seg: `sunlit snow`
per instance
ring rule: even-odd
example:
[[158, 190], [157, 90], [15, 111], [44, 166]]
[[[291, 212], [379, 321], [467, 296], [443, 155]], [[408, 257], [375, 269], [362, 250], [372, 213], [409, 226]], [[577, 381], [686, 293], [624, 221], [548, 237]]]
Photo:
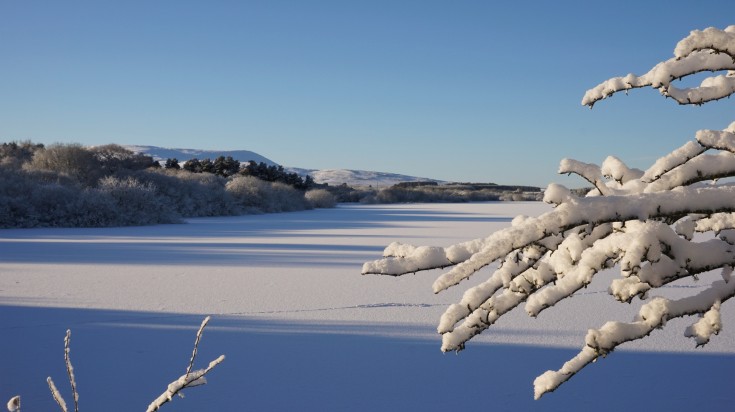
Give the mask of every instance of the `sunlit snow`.
[[[343, 205], [335, 209], [269, 215], [189, 219], [188, 224], [96, 229], [42, 229], [0, 231], [1, 374], [0, 395], [6, 400], [21, 394], [24, 410], [55, 410], [45, 379], [52, 375], [65, 398], [70, 399], [65, 379], [63, 338], [67, 328], [74, 332], [73, 357], [81, 410], [142, 410], [184, 371], [196, 329], [205, 315], [213, 315], [199, 348], [202, 363], [225, 353], [228, 359], [208, 375], [208, 385], [188, 390], [185, 397], [163, 407], [173, 411], [242, 411], [338, 410], [371, 411], [477, 409], [479, 393], [489, 410], [620, 410], [619, 394], [625, 393], [626, 403], [648, 410], [728, 410], [735, 399], [727, 378], [735, 367], [735, 311], [729, 301], [721, 305], [722, 330], [703, 348], [695, 349], [695, 343], [682, 333], [691, 318], [652, 334], [649, 339], [629, 344], [588, 368], [559, 391], [533, 402], [532, 379], [548, 369], [555, 369], [583, 347], [588, 329], [600, 328], [608, 318], [630, 323], [640, 306], [619, 304], [606, 291], [614, 271], [599, 276], [581, 293], [532, 320], [520, 307], [499, 320], [494, 329], [469, 342], [475, 348], [456, 355], [441, 353], [436, 324], [450, 303], [461, 301], [464, 288], [454, 288], [435, 296], [431, 286], [439, 271], [400, 278], [360, 275], [362, 263], [379, 256], [388, 243], [446, 245], [482, 236], [509, 225], [515, 215], [537, 216], [551, 208], [544, 203], [493, 203], [412, 205]], [[667, 296], [685, 296], [722, 277], [717, 273], [663, 288]], [[647, 397], [647, 392], [666, 393], [659, 397]]]

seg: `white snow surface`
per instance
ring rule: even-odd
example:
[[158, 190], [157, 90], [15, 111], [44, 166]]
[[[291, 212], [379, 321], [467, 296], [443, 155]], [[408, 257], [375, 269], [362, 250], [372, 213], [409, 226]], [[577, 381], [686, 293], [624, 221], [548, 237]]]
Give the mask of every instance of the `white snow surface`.
[[[1, 353], [0, 396], [22, 395], [24, 410], [54, 410], [44, 377], [53, 375], [62, 393], [66, 390], [63, 339], [66, 328], [73, 331], [74, 366], [82, 410], [126, 411], [144, 408], [184, 371], [198, 325], [207, 314], [213, 317], [201, 340], [196, 368], [224, 353], [228, 358], [207, 376], [210, 384], [189, 390], [185, 399], [174, 399], [170, 409], [179, 411], [296, 410], [350, 410], [365, 411], [474, 409], [479, 401], [496, 410], [619, 410], [621, 392], [626, 402], [648, 410], [728, 410], [735, 398], [728, 382], [735, 367], [735, 305], [725, 301], [708, 328], [720, 330], [702, 349], [683, 333], [696, 319], [675, 319], [645, 339], [626, 344], [539, 401], [533, 401], [532, 380], [545, 370], [556, 369], [583, 347], [588, 330], [601, 328], [607, 321], [632, 322], [642, 303], [620, 304], [606, 291], [612, 277], [620, 276], [615, 269], [600, 273], [587, 288], [532, 319], [520, 307], [505, 315], [489, 330], [472, 340], [460, 355], [442, 355], [436, 325], [448, 305], [461, 300], [465, 286], [434, 295], [431, 287], [440, 270], [400, 278], [360, 274], [362, 262], [378, 258], [388, 243], [447, 246], [468, 238], [479, 238], [510, 225], [515, 215], [538, 216], [552, 207], [536, 202], [491, 203], [408, 205], [341, 205], [335, 209], [252, 216], [189, 219], [187, 224], [95, 229], [29, 229], [0, 231], [0, 305]], [[683, 280], [656, 291], [669, 299], [692, 295], [722, 277], [720, 272], [700, 275], [700, 281]], [[471, 286], [482, 283], [491, 272], [487, 269], [466, 282]]]

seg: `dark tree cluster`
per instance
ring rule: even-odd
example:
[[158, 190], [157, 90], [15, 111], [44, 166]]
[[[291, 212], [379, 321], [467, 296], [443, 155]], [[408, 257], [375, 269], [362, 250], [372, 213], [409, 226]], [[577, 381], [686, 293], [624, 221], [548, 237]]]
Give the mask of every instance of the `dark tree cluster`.
[[167, 159], [165, 168], [181, 169], [194, 173], [211, 173], [219, 176], [228, 177], [232, 176], [238, 173], [240, 169], [240, 162], [234, 159], [230, 156], [219, 156], [213, 162], [211, 159], [207, 158], [200, 160], [197, 158], [193, 158], [185, 162], [183, 166], [179, 166], [179, 163], [177, 159]]
[[314, 187], [315, 183], [310, 175], [303, 178], [296, 173], [288, 173], [281, 165], [268, 165], [263, 162], [257, 163], [253, 161], [249, 161], [246, 165], [241, 168], [240, 173], [246, 176], [252, 176], [270, 182], [279, 182], [296, 188], [302, 190], [306, 190]]
[[208, 158], [201, 159], [193, 158], [180, 165], [178, 159], [167, 159], [164, 168], [167, 169], [182, 169], [192, 173], [209, 173], [225, 177], [235, 176], [237, 174], [244, 176], [251, 176], [267, 182], [276, 183], [282, 183], [303, 191], [311, 189], [316, 186], [311, 176], [302, 177], [296, 173], [289, 173], [281, 165], [269, 165], [264, 162], [249, 161], [244, 165], [230, 156], [219, 156], [213, 161]]

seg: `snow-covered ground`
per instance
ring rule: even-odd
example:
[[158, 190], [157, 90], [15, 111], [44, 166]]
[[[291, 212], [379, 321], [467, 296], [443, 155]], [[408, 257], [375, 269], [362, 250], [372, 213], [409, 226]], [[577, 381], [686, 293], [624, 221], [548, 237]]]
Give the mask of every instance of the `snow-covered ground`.
[[[209, 385], [187, 390], [185, 399], [176, 399], [162, 410], [181, 411], [325, 411], [553, 410], [616, 411], [631, 407], [643, 410], [730, 410], [735, 400], [731, 384], [735, 363], [735, 308], [728, 302], [723, 309], [724, 330], [706, 347], [694, 350], [694, 342], [682, 336], [687, 320], [674, 321], [641, 342], [631, 344], [590, 366], [553, 393], [533, 402], [532, 380], [547, 369], [557, 369], [580, 349], [586, 329], [599, 327], [607, 320], [630, 321], [638, 306], [615, 303], [606, 293], [608, 272], [581, 294], [531, 319], [518, 309], [470, 344], [460, 355], [441, 354], [435, 328], [444, 307], [459, 300], [465, 284], [436, 296], [430, 286], [439, 272], [397, 278], [359, 275], [362, 263], [379, 257], [384, 247], [393, 241], [442, 246], [485, 235], [507, 225], [516, 214], [538, 215], [549, 207], [541, 203], [501, 203], [408, 205], [348, 205], [335, 209], [253, 216], [189, 219], [188, 224], [125, 228], [0, 230], [0, 401], [21, 394], [24, 410], [55, 410], [45, 380], [50, 374], [70, 403], [63, 358], [63, 338], [67, 328], [72, 329], [72, 360], [79, 389], [81, 410], [131, 411], [142, 410], [186, 369], [196, 329], [204, 315], [213, 316], [201, 342], [197, 367], [224, 353], [228, 358], [209, 375]], [[690, 281], [665, 289], [666, 294], [683, 295], [702, 286]], [[700, 283], [720, 277], [702, 276]]]

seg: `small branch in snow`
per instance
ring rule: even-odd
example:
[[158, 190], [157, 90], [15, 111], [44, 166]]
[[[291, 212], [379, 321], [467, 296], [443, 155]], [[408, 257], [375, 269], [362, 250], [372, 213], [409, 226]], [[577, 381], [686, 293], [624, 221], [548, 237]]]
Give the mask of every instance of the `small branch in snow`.
[[65, 355], [64, 355], [67, 372], [69, 379], [72, 391], [74, 403], [74, 408], [75, 412], [79, 412], [78, 403], [79, 398], [75, 379], [74, 370], [70, 360], [70, 349], [71, 331], [67, 329], [65, 340], [64, 338], [65, 348]]
[[184, 389], [205, 384], [207, 383], [205, 376], [208, 372], [218, 365], [224, 360], [225, 356], [221, 355], [210, 363], [205, 369], [196, 370], [192, 371], [193, 364], [197, 354], [199, 344], [204, 328], [207, 324], [210, 318], [208, 315], [203, 321], [197, 332], [191, 359], [187, 368], [186, 373], [168, 385], [166, 390], [148, 406], [147, 412], [152, 412], [156, 411], [164, 404], [171, 401], [174, 395], [180, 394]]
[[51, 377], [47, 377], [47, 382], [50, 390], [52, 394], [52, 396], [63, 412], [68, 412], [67, 406], [62, 396], [55, 385]]

